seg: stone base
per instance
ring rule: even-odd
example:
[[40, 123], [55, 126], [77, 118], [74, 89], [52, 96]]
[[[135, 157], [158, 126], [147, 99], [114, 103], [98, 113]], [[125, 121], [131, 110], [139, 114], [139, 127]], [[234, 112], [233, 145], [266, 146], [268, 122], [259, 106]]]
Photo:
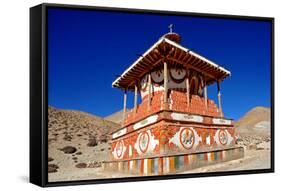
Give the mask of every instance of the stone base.
[[204, 152], [189, 154], [171, 155], [155, 157], [151, 158], [146, 158], [129, 160], [115, 161], [111, 161], [103, 162], [102, 166], [104, 170], [109, 171], [116, 171], [138, 175], [142, 176], [157, 175], [161, 175], [172, 174], [212, 164], [243, 158], [244, 156], [244, 151], [243, 147], [235, 147], [227, 149], [212, 151]]

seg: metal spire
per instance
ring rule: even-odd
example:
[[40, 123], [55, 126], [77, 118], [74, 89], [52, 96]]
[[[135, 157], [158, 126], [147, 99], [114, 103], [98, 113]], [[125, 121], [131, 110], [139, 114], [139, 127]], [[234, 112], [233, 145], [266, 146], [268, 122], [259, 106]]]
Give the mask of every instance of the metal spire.
[[170, 33], [174, 32], [173, 31], [173, 26], [175, 25], [171, 24], [167, 27], [170, 29]]

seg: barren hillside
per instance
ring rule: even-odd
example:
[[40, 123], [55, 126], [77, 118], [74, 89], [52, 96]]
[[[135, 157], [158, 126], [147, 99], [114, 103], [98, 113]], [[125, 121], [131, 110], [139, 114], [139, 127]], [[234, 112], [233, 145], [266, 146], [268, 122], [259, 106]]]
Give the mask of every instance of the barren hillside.
[[109, 133], [119, 127], [120, 125], [106, 120], [102, 118], [84, 112], [69, 110], [62, 110], [50, 107], [48, 109], [48, 162], [49, 180], [57, 180], [61, 177], [73, 176], [75, 174], [81, 169], [86, 168], [96, 168], [100, 167], [102, 161], [108, 160], [110, 148], [108, 143]]
[[[109, 121], [110, 121], [120, 124], [122, 123], [123, 115], [123, 110], [119, 110], [121, 111], [118, 111], [104, 118], [105, 119]], [[127, 113], [128, 111], [130, 109], [127, 109]]]
[[253, 135], [266, 136], [270, 135], [270, 108], [262, 107], [255, 107], [245, 114], [239, 121], [235, 123], [236, 128], [237, 126], [237, 131], [239, 134], [246, 135]]

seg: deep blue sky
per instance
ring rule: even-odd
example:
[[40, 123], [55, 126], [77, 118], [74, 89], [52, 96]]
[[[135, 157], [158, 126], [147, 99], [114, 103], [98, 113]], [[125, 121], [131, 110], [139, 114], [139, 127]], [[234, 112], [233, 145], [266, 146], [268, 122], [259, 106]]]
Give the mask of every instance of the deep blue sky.
[[[48, 97], [49, 105], [59, 108], [80, 110], [100, 116], [106, 116], [121, 109], [123, 105], [123, 95], [121, 91], [111, 87], [111, 82], [138, 58], [137, 54], [143, 53], [164, 34], [168, 32], [168, 25], [173, 23], [175, 32], [179, 33], [182, 37], [182, 45], [231, 70], [232, 76], [222, 82], [222, 106], [226, 117], [238, 119], [254, 106], [270, 106], [270, 47], [271, 23], [263, 21], [236, 20], [177, 16], [150, 15], [82, 10], [75, 10], [55, 8], [49, 8], [48, 13]], [[217, 96], [216, 85], [208, 87], [208, 96], [217, 102]], [[133, 103], [133, 94], [131, 93], [128, 100], [128, 105], [132, 107]]]

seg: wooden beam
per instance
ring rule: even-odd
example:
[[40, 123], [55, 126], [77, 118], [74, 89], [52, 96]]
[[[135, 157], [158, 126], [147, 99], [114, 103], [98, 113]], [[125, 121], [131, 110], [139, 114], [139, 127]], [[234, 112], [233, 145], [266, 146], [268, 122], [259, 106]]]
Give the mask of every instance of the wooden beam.
[[134, 66], [137, 68], [139, 68], [145, 70], [148, 65], [149, 67], [149, 65], [142, 61], [140, 61], [138, 65]]
[[177, 49], [178, 51], [177, 47], [174, 52], [173, 58], [174, 56], [176, 59], [177, 55]]
[[207, 89], [206, 77], [204, 75], [204, 93], [205, 103], [205, 107], [207, 111], [208, 108], [208, 102]]
[[188, 55], [186, 52], [183, 57], [178, 60], [184, 61], [187, 57]]
[[147, 106], [148, 110], [149, 112], [151, 108], [150, 109], [151, 105], [151, 75], [149, 72], [148, 77], [148, 108]]
[[166, 56], [171, 56], [172, 54], [175, 50], [175, 48], [173, 46]]
[[218, 104], [221, 117], [223, 117], [222, 111], [221, 96], [220, 85], [220, 81], [217, 81], [217, 85], [218, 95]]
[[156, 59], [149, 54], [147, 54], [148, 59], [152, 61], [154, 63], [157, 59], [158, 61], [157, 57]]
[[137, 106], [138, 92], [138, 86], [136, 81], [135, 86], [134, 99], [134, 111], [136, 114], [137, 110]]
[[126, 109], [127, 95], [127, 89], [125, 89], [124, 93], [124, 97], [123, 110], [123, 118], [122, 123], [124, 127], [126, 115]]
[[200, 59], [199, 59], [195, 57], [195, 59], [189, 64], [195, 67], [195, 63], [201, 62], [200, 61]]
[[142, 72], [142, 70], [138, 68], [133, 68], [135, 69], [132, 69], [134, 73], [138, 73]]
[[189, 63], [193, 57], [191, 54], [188, 54], [189, 56], [188, 60], [184, 61], [184, 63], [185, 61], [188, 65]]
[[182, 54], [184, 51], [180, 51], [180, 53], [178, 57], [179, 60], [181, 60]]
[[[186, 92], [187, 104], [189, 108], [190, 105], [190, 94], [189, 79], [189, 74], [186, 79]], [[188, 72], [188, 69], [186, 69], [186, 72]]]
[[166, 49], [167, 51], [166, 44], [164, 42], [162, 46], [163, 46], [163, 52], [165, 56], [166, 53]]
[[164, 103], [165, 105], [168, 101], [167, 97], [168, 95], [167, 96], [168, 92], [168, 69], [167, 62], [165, 59], [164, 64]]
[[[146, 62], [150, 65], [154, 62], [150, 61], [147, 57], [142, 57], [142, 61], [144, 62], [148, 61]], [[147, 61], [144, 61], [145, 60]]]
[[201, 70], [203, 66], [204, 68], [204, 63], [201, 59], [199, 62], [198, 61], [196, 67], [200, 68]]
[[208, 68], [209, 68], [209, 64], [208, 66], [205, 61], [201, 61], [206, 65], [204, 66], [200, 69], [204, 70]]

